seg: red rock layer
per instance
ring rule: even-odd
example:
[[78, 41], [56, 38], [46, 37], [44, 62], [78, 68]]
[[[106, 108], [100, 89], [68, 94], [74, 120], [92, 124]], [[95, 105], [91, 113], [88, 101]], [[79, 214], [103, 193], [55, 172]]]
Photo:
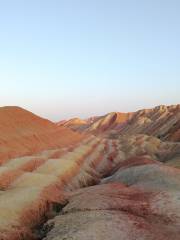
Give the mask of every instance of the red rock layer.
[[14, 157], [32, 154], [42, 150], [47, 149], [58, 147], [66, 146], [70, 144], [74, 144], [78, 142], [83, 139], [83, 136], [77, 133], [73, 132], [69, 129], [66, 129], [62, 127], [58, 127], [53, 123], [47, 120], [42, 118], [35, 115], [30, 112], [18, 107], [4, 107], [0, 109], [0, 161], [1, 163], [6, 160]]

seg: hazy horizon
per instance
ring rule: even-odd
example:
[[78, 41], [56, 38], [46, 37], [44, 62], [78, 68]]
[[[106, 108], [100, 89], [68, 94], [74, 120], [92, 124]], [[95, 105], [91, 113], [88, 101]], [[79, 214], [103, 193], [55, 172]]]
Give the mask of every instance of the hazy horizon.
[[85, 118], [96, 115], [100, 115], [115, 111], [126, 112], [134, 111], [145, 108], [150, 108], [160, 105], [170, 105], [180, 103], [179, 91], [180, 87], [180, 46], [180, 17], [179, 13], [180, 7], [180, 2], [176, 0], [162, 0], [145, 2], [141, 0], [136, 1], [130, 0], [126, 1], [110, 0], [89, 1], [77, 0], [60, 1], [54, 0], [50, 1], [34, 0], [28, 2], [21, 0], [8, 0], [0, 4], [0, 25], [1, 29], [0, 48], [0, 64], [1, 68], [0, 75], [1, 83], [0, 106], [14, 105], [22, 107], [45, 118], [55, 121], [77, 117]]
[[[60, 118], [54, 119], [52, 115], [52, 118], [48, 118], [50, 117], [44, 115], [44, 116], [39, 114], [38, 112], [35, 112], [32, 110], [21, 106], [9, 105], [0, 106], [1, 107], [19, 107], [25, 110], [29, 111], [38, 116], [51, 121], [54, 122], [59, 122], [65, 120], [69, 120], [75, 118], [79, 118], [83, 120], [85, 120], [92, 117], [96, 117], [105, 116], [107, 114], [115, 112], [126, 113], [134, 112], [145, 109], [152, 109], [156, 107], [164, 105], [165, 106], [169, 106], [178, 105], [180, 103], [175, 104], [171, 104], [167, 105], [168, 104], [155, 105], [150, 107], [144, 108], [141, 107], [133, 110], [131, 111], [123, 111], [119, 110], [115, 111], [103, 112], [102, 111], [99, 113], [93, 114], [93, 113], [89, 115], [85, 115], [84, 118], [81, 114], [81, 116], [76, 114], [77, 115], [73, 115], [69, 114], [71, 115], [68, 114], [69, 117], [65, 118]], [[66, 114], [68, 113], [63, 113]]]

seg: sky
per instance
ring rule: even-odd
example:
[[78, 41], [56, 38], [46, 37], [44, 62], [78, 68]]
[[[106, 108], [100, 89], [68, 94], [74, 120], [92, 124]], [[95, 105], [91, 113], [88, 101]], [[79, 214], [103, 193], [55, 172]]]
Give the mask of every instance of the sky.
[[127, 112], [163, 104], [169, 105], [180, 103], [180, 0], [153, 0], [149, 1], [141, 0], [46, 0], [0, 0], [0, 106], [15, 105], [25, 108], [41, 116], [54, 121], [76, 117], [86, 118], [90, 116], [99, 115], [114, 111]]

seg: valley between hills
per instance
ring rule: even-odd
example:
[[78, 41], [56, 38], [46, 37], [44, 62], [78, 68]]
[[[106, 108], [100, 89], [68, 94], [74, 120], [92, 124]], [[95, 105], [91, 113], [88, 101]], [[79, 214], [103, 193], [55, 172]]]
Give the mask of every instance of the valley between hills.
[[151, 109], [145, 109], [129, 113], [112, 112], [104, 116], [94, 116], [88, 119], [75, 118], [54, 123], [19, 107], [0, 107], [0, 240], [87, 240], [172, 240], [180, 240], [180, 105], [166, 106], [162, 105]]

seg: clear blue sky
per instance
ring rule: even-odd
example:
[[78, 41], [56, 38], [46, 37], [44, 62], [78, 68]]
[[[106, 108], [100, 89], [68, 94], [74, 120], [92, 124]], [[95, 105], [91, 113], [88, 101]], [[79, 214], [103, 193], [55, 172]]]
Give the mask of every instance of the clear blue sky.
[[60, 119], [76, 116], [83, 117], [100, 114], [112, 111], [130, 111], [162, 104], [175, 104], [180, 103], [180, 0], [175, 0], [55, 0], [0, 0], [0, 105], [18, 105], [42, 116], [56, 121]]

